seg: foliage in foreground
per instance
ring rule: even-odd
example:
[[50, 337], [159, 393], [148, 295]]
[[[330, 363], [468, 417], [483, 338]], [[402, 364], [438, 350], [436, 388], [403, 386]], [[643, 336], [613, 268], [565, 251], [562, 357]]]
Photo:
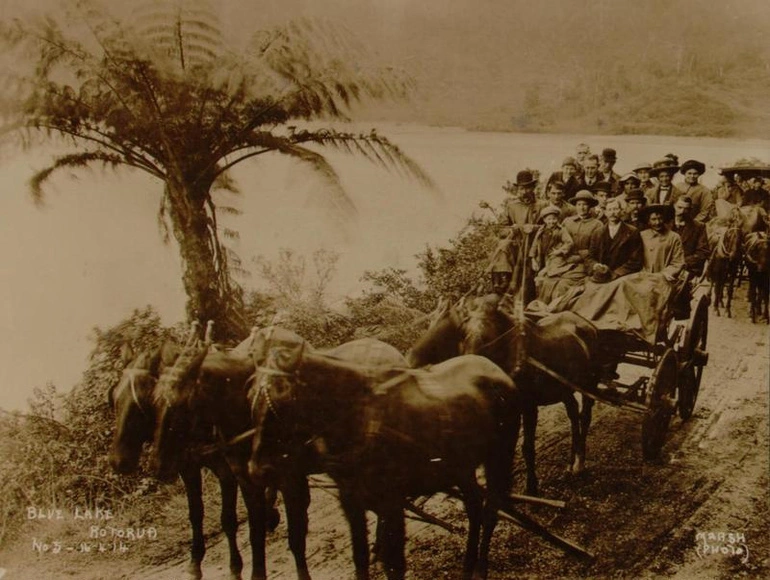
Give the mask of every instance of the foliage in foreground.
[[134, 476], [117, 476], [108, 465], [108, 455], [114, 428], [114, 417], [107, 400], [107, 390], [119, 380], [122, 370], [120, 355], [122, 345], [129, 342], [136, 351], [157, 346], [165, 339], [176, 334], [174, 330], [163, 327], [157, 314], [151, 307], [136, 311], [124, 321], [106, 330], [94, 329], [94, 347], [91, 353], [89, 366], [83, 374], [82, 381], [69, 392], [61, 393], [52, 383], [35, 390], [27, 413], [0, 413], [0, 519], [0, 545], [24, 521], [24, 510], [29, 506], [72, 510], [76, 507], [98, 506], [111, 507], [117, 502], [127, 501], [157, 487], [147, 470], [141, 467]]

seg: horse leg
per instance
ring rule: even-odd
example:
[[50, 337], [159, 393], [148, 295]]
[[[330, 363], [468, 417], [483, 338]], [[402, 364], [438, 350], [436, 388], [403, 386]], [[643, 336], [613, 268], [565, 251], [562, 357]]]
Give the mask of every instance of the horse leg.
[[188, 567], [188, 574], [191, 579], [198, 580], [202, 579], [201, 563], [205, 554], [205, 542], [203, 534], [203, 526], [204, 508], [202, 498], [202, 484], [200, 468], [196, 466], [192, 468], [185, 468], [180, 471], [187, 497], [189, 519], [192, 531], [191, 557]]
[[579, 406], [573, 393], [570, 391], [565, 394], [563, 401], [570, 422], [572, 439], [570, 460], [571, 470], [572, 474], [578, 474], [584, 470], [584, 454], [581, 448], [581, 434]]
[[[340, 486], [339, 497], [340, 503], [349, 525], [351, 533], [354, 566], [356, 571], [356, 580], [369, 580], [369, 552], [367, 536], [367, 526], [365, 509], [349, 490]], [[380, 531], [383, 531], [379, 523], [378, 523]], [[382, 539], [378, 538], [382, 542]]]
[[385, 506], [380, 509], [378, 515], [380, 519], [379, 528], [382, 537], [379, 539], [382, 562], [388, 580], [403, 580], [406, 574], [405, 543], [405, 522], [403, 510], [403, 497], [399, 501], [388, 501]]
[[282, 489], [287, 518], [289, 545], [295, 560], [298, 580], [310, 580], [306, 557], [306, 540], [308, 529], [308, 509], [310, 501], [310, 494], [307, 479], [303, 473], [289, 475], [283, 480]]
[[265, 487], [260, 485], [256, 485], [247, 477], [239, 477], [238, 481], [247, 510], [249, 527], [249, 533], [252, 555], [252, 567], [251, 580], [266, 580], [266, 562], [265, 553], [266, 531], [266, 510]]
[[217, 462], [213, 467], [219, 481], [221, 496], [221, 525], [227, 539], [229, 550], [229, 567], [232, 580], [240, 580], [243, 567], [242, 557], [238, 549], [237, 540], [238, 521], [237, 516], [237, 481], [229, 467], [225, 461]]
[[725, 307], [728, 319], [732, 317], [731, 306], [732, 308], [732, 301], [734, 290], [734, 282], [735, 278], [734, 274], [729, 274], [725, 282], [726, 288], [727, 301]]
[[526, 404], [523, 409], [523, 426], [524, 430], [522, 447], [522, 451], [525, 461], [527, 473], [526, 491], [530, 495], [536, 496], [538, 492], [538, 480], [536, 474], [535, 440], [538, 414], [538, 409], [536, 404]]
[[[717, 279], [714, 283], [712, 291], [713, 291], [714, 301], [714, 309], [716, 316], [721, 316], [720, 307], [722, 305], [723, 287], [723, 283], [721, 279]], [[721, 274], [718, 271], [717, 274]]]
[[[592, 409], [594, 404], [594, 400], [587, 396], [583, 395], [581, 396], [582, 406], [580, 414], [580, 429], [581, 433], [580, 444], [580, 451], [582, 456], [584, 462], [587, 454], [587, 438], [592, 418]], [[580, 467], [584, 468], [584, 465]]]
[[468, 533], [466, 541], [466, 549], [463, 566], [463, 578], [468, 579], [472, 578], [478, 562], [479, 554], [479, 543], [481, 531], [482, 519], [482, 512], [484, 500], [482, 491], [475, 478], [475, 473], [469, 474], [468, 480], [459, 485], [460, 491], [462, 495], [469, 524]]
[[[487, 488], [486, 500], [483, 505], [482, 518], [482, 535], [477, 564], [474, 573], [474, 578], [483, 580], [487, 578], [489, 563], [489, 554], [491, 539], [498, 521], [498, 511], [507, 505], [512, 484], [513, 470], [513, 462], [517, 440], [506, 437], [507, 428], [503, 425], [484, 465]], [[518, 425], [520, 421], [520, 413], [516, 412], [511, 418], [518, 432]], [[476, 484], [475, 475], [472, 481]]]

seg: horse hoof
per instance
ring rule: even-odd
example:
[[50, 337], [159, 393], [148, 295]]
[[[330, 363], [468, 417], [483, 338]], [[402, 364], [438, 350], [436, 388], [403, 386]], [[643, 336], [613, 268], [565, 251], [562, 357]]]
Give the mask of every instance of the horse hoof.
[[585, 470], [585, 465], [583, 461], [579, 460], [578, 460], [572, 465], [570, 470], [571, 474], [576, 476], [582, 474]]
[[187, 569], [187, 576], [188, 580], [201, 580], [203, 576], [202, 571], [200, 565], [194, 564], [196, 563], [190, 562]]

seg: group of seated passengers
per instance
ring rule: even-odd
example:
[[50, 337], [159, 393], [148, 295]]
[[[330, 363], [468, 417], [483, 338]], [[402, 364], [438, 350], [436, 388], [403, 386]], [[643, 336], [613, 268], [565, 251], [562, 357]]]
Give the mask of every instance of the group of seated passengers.
[[555, 180], [548, 185], [548, 206], [534, 202], [534, 187], [536, 180], [527, 170], [517, 174], [517, 196], [506, 203], [507, 227], [490, 263], [494, 292], [503, 293], [511, 286], [517, 253], [526, 241], [529, 249], [526, 267], [531, 268], [535, 276], [525, 276], [524, 296], [527, 302], [535, 298], [547, 303], [559, 297], [589, 278], [594, 282], [603, 283], [641, 270], [652, 273], [661, 273], [669, 283], [675, 283], [684, 271], [689, 278], [700, 276], [709, 252], [705, 224], [693, 218], [693, 202], [689, 196], [680, 195], [666, 203], [647, 203], [650, 199], [654, 202], [660, 201], [635, 187], [618, 184], [618, 193], [612, 198], [610, 188], [580, 189], [570, 200], [564, 200], [564, 185]]

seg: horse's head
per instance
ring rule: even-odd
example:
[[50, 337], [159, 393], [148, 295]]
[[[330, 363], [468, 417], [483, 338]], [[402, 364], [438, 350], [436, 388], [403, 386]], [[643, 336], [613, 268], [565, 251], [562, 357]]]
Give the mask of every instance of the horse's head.
[[485, 356], [506, 369], [510, 341], [504, 340], [504, 336], [511, 328], [511, 323], [499, 310], [500, 298], [496, 293], [487, 295], [467, 300], [465, 305], [466, 316], [461, 327], [462, 337], [460, 344], [460, 350], [462, 354], [474, 354]]
[[115, 413], [116, 426], [109, 458], [112, 468], [119, 473], [132, 473], [137, 467], [143, 444], [152, 440], [155, 421], [155, 408], [153, 398], [153, 391], [160, 373], [166, 364], [172, 364], [178, 351], [173, 343], [167, 342], [162, 346], [153, 350], [147, 350], [134, 357], [131, 348], [125, 345], [122, 352], [124, 370], [118, 382], [108, 390], [108, 400]]
[[155, 428], [153, 441], [154, 447], [153, 466], [157, 477], [162, 480], [172, 479], [178, 473], [180, 464], [189, 449], [196, 424], [197, 410], [194, 405], [195, 400], [194, 396], [199, 372], [209, 349], [207, 344], [203, 348], [196, 346], [183, 349], [173, 365], [164, 369], [159, 376], [153, 395], [153, 403], [156, 415]]
[[252, 423], [255, 430], [249, 467], [250, 475], [257, 478], [268, 476], [276, 468], [276, 462], [280, 460], [282, 442], [293, 441], [294, 430], [303, 423], [298, 416], [297, 404], [300, 390], [303, 385], [300, 372], [303, 355], [310, 347], [304, 339], [292, 331], [272, 326], [258, 332], [253, 341], [251, 350], [255, 371], [248, 395], [251, 407]]
[[431, 316], [431, 324], [428, 330], [416, 341], [407, 354], [407, 361], [411, 367], [420, 367], [430, 364], [435, 364], [456, 356], [460, 354], [460, 344], [462, 340], [462, 325], [465, 315], [462, 304], [451, 306], [448, 301], [441, 300], [436, 310]]

